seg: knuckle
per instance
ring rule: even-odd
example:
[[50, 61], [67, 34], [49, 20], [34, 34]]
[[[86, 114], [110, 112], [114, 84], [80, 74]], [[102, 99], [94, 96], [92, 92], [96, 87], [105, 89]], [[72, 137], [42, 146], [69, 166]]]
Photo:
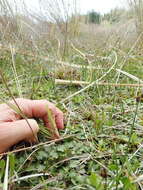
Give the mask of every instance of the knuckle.
[[37, 121], [33, 119], [29, 119], [27, 120], [34, 131], [38, 132], [39, 128]]
[[63, 113], [60, 109], [57, 109], [57, 114], [63, 117], [64, 114]]

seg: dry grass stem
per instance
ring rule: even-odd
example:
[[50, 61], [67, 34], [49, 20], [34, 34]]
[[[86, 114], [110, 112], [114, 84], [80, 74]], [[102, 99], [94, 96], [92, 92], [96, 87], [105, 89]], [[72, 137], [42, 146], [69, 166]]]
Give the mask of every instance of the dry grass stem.
[[4, 179], [3, 190], [8, 190], [8, 185], [9, 171], [9, 155], [7, 155], [7, 159], [6, 163], [5, 174]]
[[[60, 85], [75, 85], [79, 86], [82, 85], [80, 86], [85, 85], [89, 85], [90, 83], [91, 82], [81, 81], [76, 81], [70, 80], [72, 81], [68, 80], [55, 79], [55, 84]], [[128, 83], [122, 84], [124, 83], [121, 84], [117, 83], [119, 84], [113, 83], [105, 83], [99, 82], [101, 83], [96, 83], [97, 86], [106, 86], [121, 87], [143, 87], [143, 84], [126, 84]]]
[[37, 177], [46, 176], [50, 176], [50, 174], [48, 173], [37, 173], [39, 174], [34, 174], [21, 177], [20, 177], [16, 179], [14, 179], [11, 181], [12, 183], [25, 180]]
[[28, 147], [22, 148], [16, 150], [10, 151], [3, 153], [0, 154], [0, 157], [2, 157], [9, 154], [14, 153], [23, 152], [21, 151], [31, 150], [38, 147], [46, 145], [49, 146], [51, 146], [58, 142], [71, 138], [75, 137], [75, 135], [70, 135], [62, 138], [49, 141], [43, 143], [39, 143], [39, 144]]
[[116, 52], [113, 52], [115, 56], [114, 64], [111, 66], [109, 70], [98, 79], [95, 81], [91, 83], [84, 88], [69, 96], [61, 101], [61, 103], [65, 102], [77, 95], [85, 91], [91, 87], [95, 85], [105, 77], [113, 70], [117, 63], [117, 59], [118, 60]]

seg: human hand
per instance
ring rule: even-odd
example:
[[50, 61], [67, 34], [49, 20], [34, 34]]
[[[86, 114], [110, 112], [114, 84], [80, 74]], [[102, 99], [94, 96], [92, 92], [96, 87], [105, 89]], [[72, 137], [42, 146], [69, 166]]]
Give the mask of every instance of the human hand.
[[[63, 119], [63, 114], [55, 105], [51, 103], [46, 100], [31, 100], [19, 98], [14, 101], [9, 101], [8, 104], [1, 104], [0, 107], [0, 153], [1, 153], [5, 151], [10, 147], [15, 144], [23, 140], [25, 140], [31, 142], [35, 142], [36, 140], [37, 134], [39, 130], [38, 124], [37, 124], [36, 120], [32, 119], [25, 119], [25, 117], [28, 118], [38, 118], [42, 119], [44, 123], [47, 128], [51, 129], [51, 124], [48, 118], [47, 107], [51, 111], [53, 118], [55, 121], [57, 129], [62, 129], [64, 128]], [[18, 113], [13, 109], [11, 105], [13, 105], [19, 110]], [[59, 138], [59, 134], [55, 134], [53, 138]]]

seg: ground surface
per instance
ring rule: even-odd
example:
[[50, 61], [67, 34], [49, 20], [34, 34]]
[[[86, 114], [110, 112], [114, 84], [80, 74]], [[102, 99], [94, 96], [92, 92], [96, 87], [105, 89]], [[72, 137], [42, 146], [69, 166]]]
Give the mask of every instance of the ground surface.
[[[18, 190], [30, 189], [33, 190], [39, 189], [46, 190], [76, 190], [80, 189], [91, 190], [109, 190], [113, 189], [118, 190], [136, 190], [143, 189], [142, 180], [138, 177], [142, 175], [143, 165], [142, 153], [143, 151], [141, 147], [143, 130], [143, 111], [142, 98], [138, 97], [136, 102], [136, 97], [142, 94], [141, 88], [105, 86], [99, 86], [95, 84], [91, 87], [75, 96], [64, 101], [68, 96], [84, 88], [86, 86], [62, 85], [55, 85], [54, 80], [56, 78], [72, 80], [95, 81], [104, 75], [104, 77], [100, 82], [113, 83], [124, 83], [129, 84], [138, 82], [131, 78], [116, 71], [116, 69], [121, 69], [141, 79], [143, 75], [142, 57], [137, 55], [135, 51], [130, 51], [130, 53], [111, 50], [98, 55], [92, 52], [94, 56], [88, 58], [88, 60], [82, 57], [76, 52], [66, 58], [69, 63], [79, 65], [94, 66], [101, 69], [88, 69], [84, 67], [80, 69], [56, 65], [55, 61], [49, 62], [39, 55], [33, 57], [27, 54], [17, 53], [13, 56], [14, 62], [12, 63], [11, 55], [9, 51], [3, 50], [1, 54], [0, 64], [12, 94], [17, 98], [21, 92], [23, 97], [34, 99], [47, 99], [57, 104], [63, 110], [65, 117], [65, 130], [60, 132], [62, 140], [57, 142], [50, 142], [46, 145], [37, 146], [34, 148], [16, 153], [10, 154], [10, 169], [11, 182], [10, 183], [11, 189]], [[2, 98], [6, 100], [12, 97], [7, 92], [5, 85], [1, 82], [1, 89], [0, 94], [2, 103]], [[2, 183], [5, 170], [4, 166], [6, 162], [6, 156], [0, 160], [0, 178]], [[39, 134], [39, 143], [49, 141], [43, 134]], [[12, 149], [18, 149], [27, 146], [22, 143]], [[19, 177], [22, 181], [17, 181]], [[38, 123], [42, 126], [44, 124]]]

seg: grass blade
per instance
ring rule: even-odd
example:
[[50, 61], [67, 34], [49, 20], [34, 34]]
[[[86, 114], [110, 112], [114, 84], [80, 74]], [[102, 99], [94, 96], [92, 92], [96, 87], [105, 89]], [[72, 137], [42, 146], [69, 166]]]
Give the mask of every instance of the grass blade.
[[3, 188], [3, 190], [8, 190], [8, 185], [9, 171], [9, 155], [7, 155], [7, 159], [6, 163], [5, 174]]

